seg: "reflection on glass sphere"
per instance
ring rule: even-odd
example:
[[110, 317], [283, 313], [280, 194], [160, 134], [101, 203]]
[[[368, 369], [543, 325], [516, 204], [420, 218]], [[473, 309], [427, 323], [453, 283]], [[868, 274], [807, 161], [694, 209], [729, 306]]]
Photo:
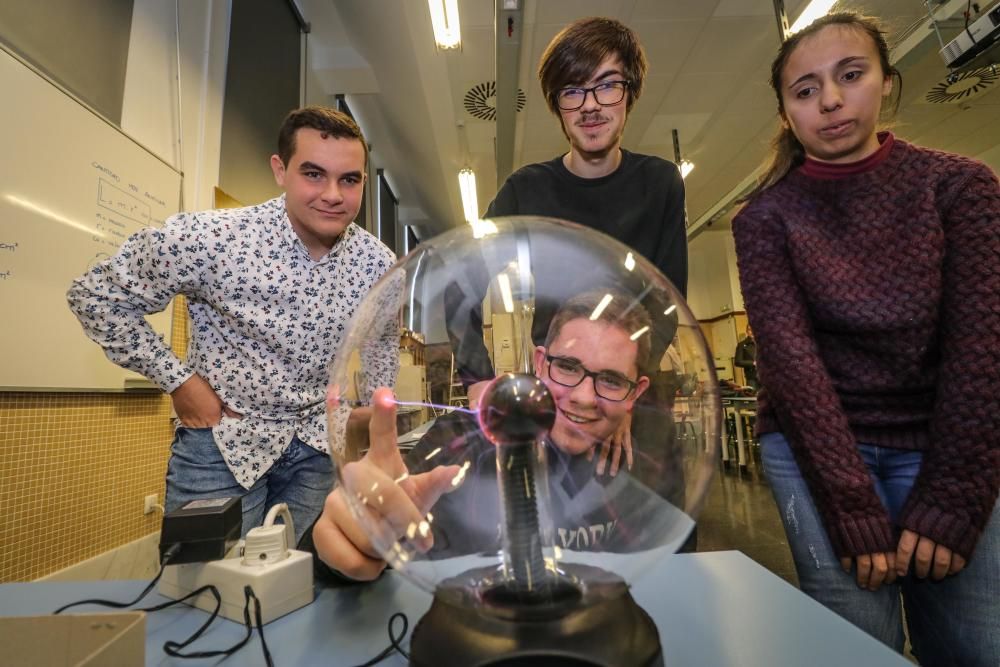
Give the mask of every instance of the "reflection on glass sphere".
[[548, 434], [555, 420], [555, 407], [551, 394], [544, 383], [534, 375], [505, 373], [489, 383], [478, 403], [479, 422], [485, 436], [496, 445], [538, 442]]
[[[330, 371], [332, 393], [345, 400], [329, 411], [328, 427], [338, 480], [360, 524], [391, 566], [439, 598], [501, 615], [510, 599], [546, 605], [585, 604], [606, 595], [612, 582], [631, 583], [686, 543], [705, 496], [719, 445], [719, 404], [713, 364], [698, 324], [677, 290], [649, 263], [609, 237], [573, 224], [520, 216], [451, 231], [419, 245], [374, 287], [360, 306]], [[365, 405], [382, 384], [390, 386], [396, 401], [395, 434], [367, 429]], [[398, 449], [405, 471], [378, 472], [386, 451]], [[399, 336], [399, 357], [376, 343]], [[406, 508], [394, 504], [399, 497], [410, 500]]]

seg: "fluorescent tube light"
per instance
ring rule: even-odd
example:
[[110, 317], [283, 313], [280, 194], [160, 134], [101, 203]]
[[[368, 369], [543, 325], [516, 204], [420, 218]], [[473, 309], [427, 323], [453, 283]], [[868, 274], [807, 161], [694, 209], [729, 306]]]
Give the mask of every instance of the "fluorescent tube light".
[[461, 43], [461, 35], [457, 0], [428, 0], [433, 29], [436, 43], [442, 49], [457, 49]]
[[466, 221], [471, 224], [479, 219], [477, 194], [476, 189], [476, 178], [474, 172], [470, 169], [466, 168], [459, 171], [458, 175], [462, 202]]
[[789, 36], [807, 27], [817, 19], [828, 14], [837, 0], [812, 0], [801, 13], [789, 30]]

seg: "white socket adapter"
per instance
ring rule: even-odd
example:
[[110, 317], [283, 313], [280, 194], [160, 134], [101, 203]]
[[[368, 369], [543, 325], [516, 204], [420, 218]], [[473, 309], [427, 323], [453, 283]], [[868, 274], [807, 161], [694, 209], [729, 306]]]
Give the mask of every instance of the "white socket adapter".
[[[263, 566], [276, 563], [288, 557], [289, 550], [294, 546], [294, 530], [293, 521], [286, 504], [282, 503], [271, 508], [266, 517], [262, 526], [251, 529], [246, 536], [242, 559], [242, 566]], [[283, 519], [285, 524], [274, 524], [275, 519], [280, 515]]]
[[[280, 504], [271, 508], [262, 526], [251, 529], [246, 538], [230, 551], [224, 559], [201, 563], [192, 563], [165, 567], [158, 589], [161, 595], [178, 600], [199, 587], [211, 584], [217, 587], [222, 598], [221, 615], [239, 623], [244, 621], [243, 610], [246, 603], [244, 587], [249, 584], [260, 602], [262, 620], [265, 624], [312, 602], [313, 598], [313, 570], [311, 554], [290, 548], [294, 539], [294, 530], [291, 517], [285, 504]], [[216, 603], [213, 595], [205, 592], [187, 603], [209, 612], [213, 611]], [[280, 514], [285, 521], [284, 525], [273, 523]]]

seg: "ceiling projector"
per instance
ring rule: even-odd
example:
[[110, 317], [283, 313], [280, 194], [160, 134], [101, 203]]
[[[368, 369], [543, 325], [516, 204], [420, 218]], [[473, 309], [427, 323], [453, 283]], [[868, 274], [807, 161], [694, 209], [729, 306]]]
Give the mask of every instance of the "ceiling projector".
[[991, 48], [1000, 38], [1000, 5], [992, 9], [966, 28], [940, 51], [942, 57], [946, 65], [950, 68], [955, 68], [963, 66]]

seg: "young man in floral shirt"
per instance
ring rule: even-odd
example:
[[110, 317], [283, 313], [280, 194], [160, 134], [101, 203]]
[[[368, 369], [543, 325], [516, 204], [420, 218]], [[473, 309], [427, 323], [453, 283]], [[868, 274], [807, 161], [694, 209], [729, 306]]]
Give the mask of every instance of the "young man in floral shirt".
[[[269, 507], [282, 502], [289, 505], [298, 536], [315, 520], [332, 485], [324, 404], [328, 366], [362, 297], [394, 262], [393, 252], [353, 222], [362, 202], [368, 151], [359, 127], [345, 114], [323, 107], [307, 107], [289, 113], [280, 131], [278, 154], [271, 156], [271, 168], [285, 195], [247, 208], [177, 214], [160, 229], [146, 229], [132, 236], [115, 255], [72, 283], [67, 300], [89, 337], [102, 346], [111, 361], [142, 374], [170, 394], [178, 421], [168, 466], [165, 507], [169, 511], [196, 499], [242, 495], [244, 532], [260, 524]], [[186, 296], [192, 332], [185, 361], [178, 358], [145, 321], [144, 315], [162, 310], [177, 293]], [[365, 349], [363, 364], [374, 386], [393, 386], [398, 362], [398, 334], [390, 318]]]

